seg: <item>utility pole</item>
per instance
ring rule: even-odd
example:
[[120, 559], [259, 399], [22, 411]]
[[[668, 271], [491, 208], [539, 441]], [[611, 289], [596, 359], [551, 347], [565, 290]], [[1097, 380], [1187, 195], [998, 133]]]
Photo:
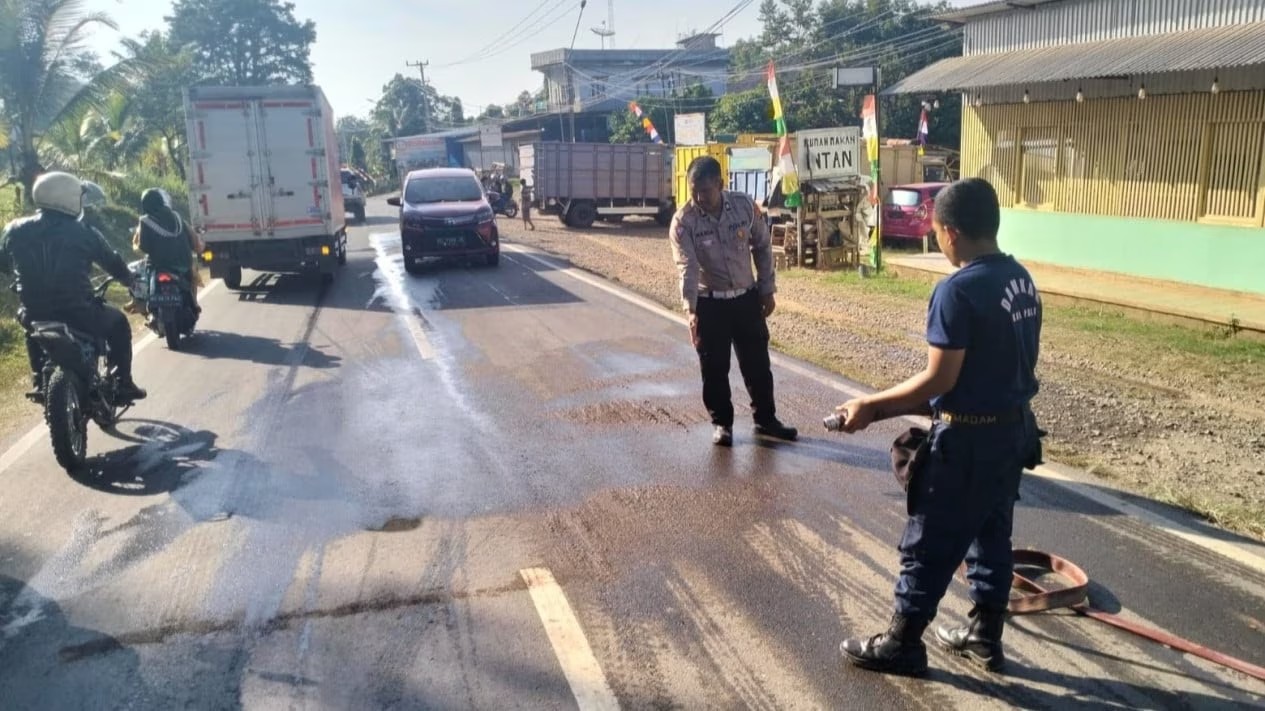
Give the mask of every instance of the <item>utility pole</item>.
[[429, 117], [430, 118], [429, 110], [426, 91], [427, 84], [425, 74], [425, 68], [429, 65], [429, 61], [423, 61], [419, 62], [406, 62], [406, 66], [419, 69], [421, 79], [422, 91], [423, 127], [428, 130], [430, 127]]
[[567, 75], [567, 96], [570, 107], [570, 126], [572, 143], [576, 143], [575, 110], [575, 92], [573, 71], [571, 63], [575, 44], [584, 10], [587, 4], [587, 0], [580, 0], [580, 8], [569, 51], [565, 54]]

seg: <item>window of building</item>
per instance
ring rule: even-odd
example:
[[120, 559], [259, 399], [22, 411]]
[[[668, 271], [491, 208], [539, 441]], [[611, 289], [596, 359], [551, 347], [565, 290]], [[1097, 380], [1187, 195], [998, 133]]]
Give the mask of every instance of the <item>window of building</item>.
[[1257, 121], [1211, 123], [1208, 128], [1208, 155], [1203, 217], [1250, 220], [1258, 218], [1258, 196], [1262, 170], [1263, 148], [1265, 144], [1265, 123]]
[[1052, 127], [1037, 127], [1023, 129], [1020, 147], [1021, 175], [1020, 192], [1020, 200], [1023, 205], [1034, 208], [1052, 208], [1054, 204], [1059, 180], [1059, 153], [1061, 138], [1059, 129]]

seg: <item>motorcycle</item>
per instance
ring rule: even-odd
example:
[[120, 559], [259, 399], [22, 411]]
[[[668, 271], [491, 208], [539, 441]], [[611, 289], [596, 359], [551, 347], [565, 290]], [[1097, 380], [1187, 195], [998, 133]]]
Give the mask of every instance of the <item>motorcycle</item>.
[[[31, 400], [42, 402], [56, 460], [66, 471], [72, 474], [82, 469], [87, 457], [88, 421], [92, 420], [104, 430], [113, 427], [133, 403], [117, 396], [119, 383], [115, 369], [109, 366], [107, 340], [74, 329], [60, 321], [28, 321], [22, 318], [28, 336], [38, 345], [45, 355], [41, 376], [41, 397], [35, 396]], [[94, 289], [95, 297], [101, 301], [113, 278], [107, 278]]]
[[512, 219], [517, 216], [519, 208], [516, 202], [509, 196], [495, 192], [489, 193], [489, 201], [495, 214], [502, 214]]
[[147, 327], [166, 342], [170, 350], [179, 350], [181, 338], [192, 335], [197, 322], [199, 312], [188, 280], [178, 274], [150, 269], [147, 260], [139, 260], [128, 265], [134, 276], [132, 296], [135, 301], [143, 304], [148, 316], [146, 323]]

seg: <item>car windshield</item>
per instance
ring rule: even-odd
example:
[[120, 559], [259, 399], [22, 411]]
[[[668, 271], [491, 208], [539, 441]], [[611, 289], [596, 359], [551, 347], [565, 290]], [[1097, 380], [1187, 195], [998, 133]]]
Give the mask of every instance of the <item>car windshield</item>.
[[921, 195], [917, 190], [903, 189], [893, 189], [890, 194], [887, 204], [905, 207], [913, 207], [921, 204]]
[[415, 204], [426, 203], [475, 201], [482, 197], [482, 190], [478, 182], [472, 177], [434, 177], [416, 178], [408, 182], [404, 196], [406, 202]]

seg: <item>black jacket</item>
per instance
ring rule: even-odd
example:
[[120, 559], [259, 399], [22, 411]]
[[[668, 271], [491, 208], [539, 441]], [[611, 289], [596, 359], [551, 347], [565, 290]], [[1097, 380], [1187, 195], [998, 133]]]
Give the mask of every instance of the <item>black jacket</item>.
[[98, 265], [112, 276], [127, 284], [132, 278], [124, 260], [107, 242], [100, 232], [72, 217], [54, 211], [43, 211], [35, 216], [16, 220], [9, 224], [0, 238], [0, 273], [16, 274], [20, 302], [32, 313], [45, 313], [76, 308], [91, 302], [93, 295], [91, 279], [93, 264]]

